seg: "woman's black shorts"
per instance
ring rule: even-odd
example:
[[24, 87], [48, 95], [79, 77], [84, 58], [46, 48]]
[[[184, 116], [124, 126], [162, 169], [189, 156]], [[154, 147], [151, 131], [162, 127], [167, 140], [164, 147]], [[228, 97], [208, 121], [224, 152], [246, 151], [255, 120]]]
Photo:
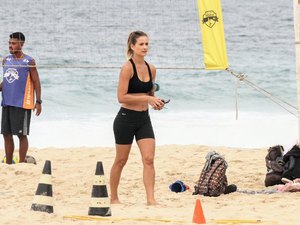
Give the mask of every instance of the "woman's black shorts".
[[150, 118], [148, 110], [146, 111], [137, 111], [131, 110], [121, 107], [114, 121], [113, 127], [115, 139], [116, 144], [132, 144], [134, 136], [135, 136], [136, 141], [146, 138], [155, 138]]

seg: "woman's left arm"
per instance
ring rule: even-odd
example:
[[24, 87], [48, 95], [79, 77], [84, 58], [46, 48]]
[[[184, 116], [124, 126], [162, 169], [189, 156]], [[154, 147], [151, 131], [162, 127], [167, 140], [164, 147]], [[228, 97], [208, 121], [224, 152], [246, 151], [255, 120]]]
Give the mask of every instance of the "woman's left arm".
[[[151, 64], [149, 64], [152, 76], [152, 81], [154, 84], [156, 77], [156, 68]], [[150, 96], [155, 96], [155, 91], [153, 87], [152, 89], [149, 93]]]

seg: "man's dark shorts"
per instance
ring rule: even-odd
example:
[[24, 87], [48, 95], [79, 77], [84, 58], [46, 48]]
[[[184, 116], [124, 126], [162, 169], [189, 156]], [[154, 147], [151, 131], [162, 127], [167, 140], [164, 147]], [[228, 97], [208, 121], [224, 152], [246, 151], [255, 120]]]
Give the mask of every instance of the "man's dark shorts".
[[17, 107], [9, 106], [4, 106], [6, 107], [2, 107], [2, 111], [1, 130], [1, 134], [23, 135], [29, 135], [30, 125], [31, 114], [31, 110], [29, 109], [25, 109]]

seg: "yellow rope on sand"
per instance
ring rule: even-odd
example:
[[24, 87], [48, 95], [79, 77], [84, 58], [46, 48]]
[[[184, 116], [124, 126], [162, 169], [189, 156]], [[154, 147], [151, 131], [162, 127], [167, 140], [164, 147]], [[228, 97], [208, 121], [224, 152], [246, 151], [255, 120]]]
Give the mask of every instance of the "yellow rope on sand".
[[81, 216], [72, 215], [68, 216], [63, 216], [64, 219], [69, 219], [86, 220], [97, 220], [104, 221], [102, 220], [111, 221], [124, 221], [128, 220], [133, 221], [151, 221], [164, 222], [168, 223], [169, 222], [186, 223], [188, 223], [188, 221], [172, 220], [166, 219], [148, 218], [113, 218], [109, 217], [91, 216]]
[[[84, 220], [88, 220], [111, 221], [152, 221], [169, 223], [172, 222], [188, 224], [186, 223], [192, 223], [191, 221], [175, 220], [166, 219], [150, 218], [114, 218], [110, 217], [90, 216], [81, 216], [71, 215], [69, 216], [63, 216], [64, 219]], [[261, 220], [241, 220], [237, 219], [233, 220], [227, 220], [223, 219], [225, 220], [211, 220], [209, 221], [218, 224], [244, 224], [242, 223], [249, 224], [254, 224], [263, 223], [263, 221]]]
[[240, 220], [236, 219], [234, 220], [211, 220], [211, 222], [213, 222], [217, 224], [241, 224], [245, 223], [248, 224], [252, 224], [263, 223], [263, 221], [261, 220]]

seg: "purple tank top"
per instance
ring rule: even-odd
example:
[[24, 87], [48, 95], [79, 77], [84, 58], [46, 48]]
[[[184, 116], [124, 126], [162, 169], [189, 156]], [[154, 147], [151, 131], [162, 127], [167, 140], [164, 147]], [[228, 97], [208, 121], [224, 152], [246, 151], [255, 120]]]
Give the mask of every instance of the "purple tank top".
[[33, 109], [34, 105], [34, 89], [33, 84], [31, 80], [30, 73], [30, 62], [32, 62], [33, 58], [27, 55], [20, 59], [15, 59], [12, 55], [8, 55], [4, 60], [3, 71], [2, 94], [2, 106], [13, 106], [22, 108], [27, 109]]

